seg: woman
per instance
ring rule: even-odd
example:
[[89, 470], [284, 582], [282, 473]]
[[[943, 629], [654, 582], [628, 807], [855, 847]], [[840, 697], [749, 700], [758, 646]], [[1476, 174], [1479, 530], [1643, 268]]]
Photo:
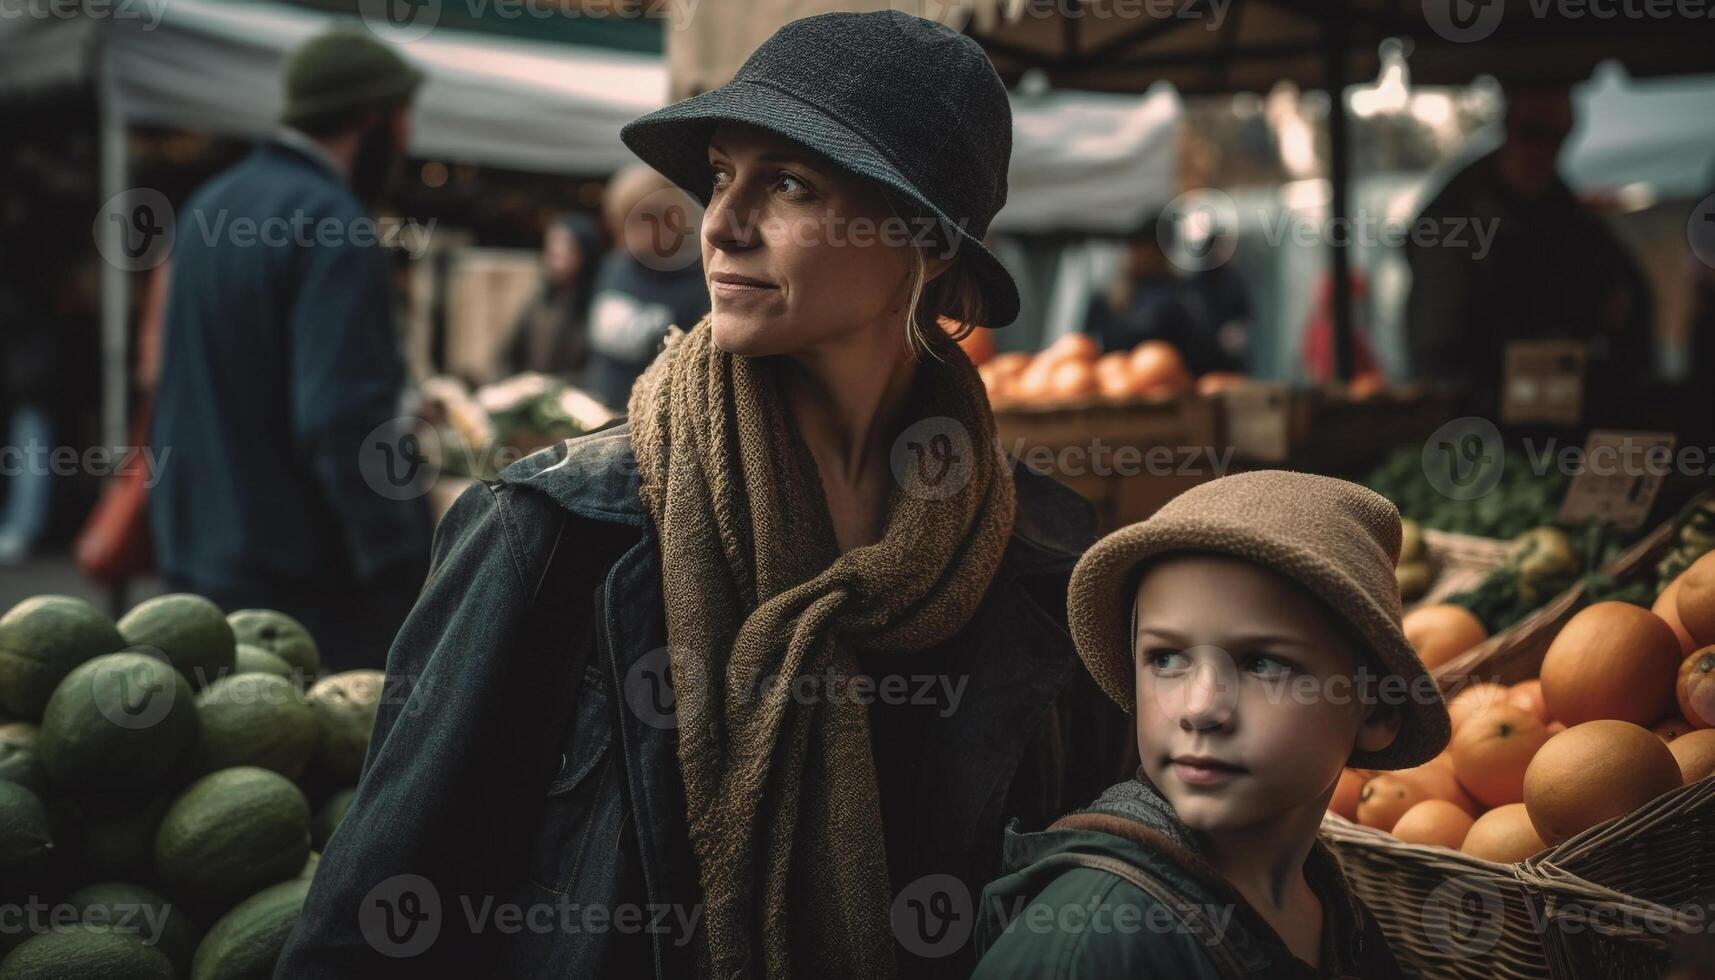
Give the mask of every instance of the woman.
[[1064, 627], [1065, 579], [1092, 535], [1087, 507], [1059, 484], [1004, 465], [977, 372], [936, 324], [937, 315], [1000, 326], [1016, 317], [1017, 291], [979, 239], [1004, 199], [1011, 124], [1005, 90], [975, 43], [926, 20], [889, 12], [823, 15], [790, 23], [755, 52], [731, 84], [637, 120], [622, 133], [631, 149], [708, 204], [700, 237], [714, 305], [706, 321], [674, 335], [631, 394], [629, 422], [535, 454], [461, 498], [439, 532], [426, 591], [392, 647], [388, 683], [359, 790], [323, 861], [277, 976], [415, 975], [417, 954], [466, 976], [953, 976], [969, 970], [973, 896], [998, 869], [1000, 832], [1010, 817], [1034, 827], [1115, 779], [1128, 730], [1080, 671]]
[[587, 316], [596, 272], [601, 258], [601, 237], [596, 219], [584, 213], [567, 213], [550, 224], [543, 238], [543, 285], [517, 317], [505, 355], [505, 371], [510, 375], [529, 371], [553, 375], [573, 384], [579, 380], [587, 360]]

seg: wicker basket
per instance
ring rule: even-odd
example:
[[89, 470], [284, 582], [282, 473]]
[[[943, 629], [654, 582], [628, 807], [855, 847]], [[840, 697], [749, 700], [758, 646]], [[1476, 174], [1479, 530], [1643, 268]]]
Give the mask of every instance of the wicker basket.
[[[1321, 833], [1339, 858], [1355, 891], [1375, 914], [1403, 967], [1423, 977], [1522, 978], [1659, 978], [1668, 968], [1675, 937], [1708, 931], [1715, 898], [1715, 776], [1670, 791], [1650, 803], [1514, 865], [1501, 865], [1444, 848], [1405, 844], [1390, 835], [1328, 814]], [[1547, 647], [1566, 622], [1589, 602], [1583, 588], [1576, 585], [1510, 628], [1433, 672], [1449, 695], [1469, 683], [1488, 681], [1510, 684], [1538, 676]], [[1649, 572], [1675, 541], [1675, 522], [1669, 520], [1612, 561], [1603, 571], [1622, 580]]]
[[1428, 591], [1407, 606], [1413, 608], [1440, 603], [1450, 595], [1476, 588], [1495, 570], [1506, 564], [1515, 546], [1512, 541], [1427, 529], [1423, 529], [1423, 547], [1427, 560], [1436, 570], [1436, 576]]

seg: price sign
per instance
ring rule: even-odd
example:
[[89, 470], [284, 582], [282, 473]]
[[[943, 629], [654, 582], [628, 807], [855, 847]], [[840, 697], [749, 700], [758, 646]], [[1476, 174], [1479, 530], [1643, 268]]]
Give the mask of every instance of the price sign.
[[1560, 523], [1574, 523], [1594, 519], [1628, 530], [1640, 527], [1647, 518], [1665, 476], [1671, 471], [1676, 437], [1669, 433], [1596, 430], [1589, 435], [1559, 514]]
[[1540, 341], [1516, 341], [1508, 344], [1505, 351], [1504, 385], [1501, 402], [1502, 422], [1509, 425], [1534, 424], [1577, 426], [1582, 418], [1586, 368], [1589, 354], [1584, 343], [1566, 340], [1544, 340]]

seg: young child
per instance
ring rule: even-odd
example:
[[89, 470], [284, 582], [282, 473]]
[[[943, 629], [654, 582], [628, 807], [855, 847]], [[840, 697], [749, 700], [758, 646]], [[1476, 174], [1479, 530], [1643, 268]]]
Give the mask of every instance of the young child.
[[1068, 599], [1071, 632], [1086, 666], [1105, 691], [1135, 715], [1140, 766], [1135, 778], [1113, 787], [1090, 807], [1037, 834], [1006, 834], [1005, 874], [984, 891], [977, 938], [985, 951], [976, 978], [1237, 977], [1393, 977], [1400, 971], [1374, 918], [1350, 890], [1333, 855], [1316, 835], [1343, 766], [1396, 770], [1429, 761], [1451, 738], [1445, 702], [1401, 631], [1401, 603], [1393, 571], [1401, 542], [1400, 516], [1388, 500], [1353, 483], [1306, 474], [1270, 470], [1222, 478], [1183, 493], [1150, 519], [1107, 536], [1090, 549], [1073, 572]]

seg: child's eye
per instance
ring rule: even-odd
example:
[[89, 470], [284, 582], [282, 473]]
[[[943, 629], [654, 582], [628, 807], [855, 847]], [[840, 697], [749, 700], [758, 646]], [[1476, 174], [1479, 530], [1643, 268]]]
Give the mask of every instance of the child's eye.
[[1182, 651], [1165, 648], [1150, 649], [1145, 654], [1146, 663], [1157, 672], [1166, 673], [1185, 669], [1187, 665], [1186, 659]]
[[1282, 658], [1266, 654], [1254, 654], [1246, 658], [1246, 669], [1258, 675], [1267, 676], [1289, 673], [1294, 667], [1291, 662]]

